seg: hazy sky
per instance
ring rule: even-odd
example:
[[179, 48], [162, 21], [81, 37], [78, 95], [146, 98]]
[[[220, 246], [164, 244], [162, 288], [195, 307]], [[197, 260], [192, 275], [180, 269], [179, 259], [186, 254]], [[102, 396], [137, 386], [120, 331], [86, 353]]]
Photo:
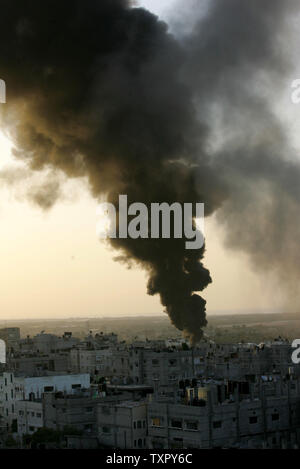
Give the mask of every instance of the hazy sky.
[[[146, 293], [146, 275], [139, 269], [128, 270], [122, 265], [113, 261], [114, 253], [107, 249], [105, 245], [98, 241], [96, 234], [96, 203], [89, 195], [83, 184], [74, 181], [65, 186], [66, 199], [56, 204], [54, 208], [45, 213], [23, 200], [22, 191], [17, 188], [13, 190], [0, 186], [0, 319], [19, 318], [52, 317], [134, 315], [160, 314], [162, 310], [158, 297], [149, 297]], [[206, 221], [206, 235], [207, 253], [204, 264], [210, 269], [214, 283], [202, 294], [208, 301], [208, 313], [217, 310], [231, 310], [279, 307], [278, 298], [273, 297], [271, 289], [262, 277], [256, 276], [250, 269], [246, 258], [239, 253], [233, 253], [223, 248], [221, 232], [212, 219]], [[140, 3], [167, 19], [171, 0], [141, 0]], [[0, 133], [0, 168], [11, 161], [9, 141]]]

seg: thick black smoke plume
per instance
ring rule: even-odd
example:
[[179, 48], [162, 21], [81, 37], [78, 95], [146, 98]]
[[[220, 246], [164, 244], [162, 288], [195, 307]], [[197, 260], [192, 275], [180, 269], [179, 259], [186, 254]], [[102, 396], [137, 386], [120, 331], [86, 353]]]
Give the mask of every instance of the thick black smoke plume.
[[[269, 236], [274, 236], [272, 210], [265, 208], [265, 227], [249, 226], [243, 215], [243, 208], [250, 200], [261, 209], [267, 193], [274, 196], [274, 205], [279, 200], [274, 188], [298, 203], [299, 189], [291, 194], [289, 180], [296, 181], [300, 168], [284, 159], [286, 142], [283, 131], [256, 83], [259, 73], [279, 77], [285, 69], [285, 62], [278, 39], [289, 13], [293, 14], [296, 4], [295, 0], [211, 0], [206, 16], [199, 21], [191, 34], [179, 41], [169, 34], [166, 25], [149, 12], [132, 6], [125, 0], [0, 0], [0, 77], [7, 82], [7, 102], [4, 119], [17, 147], [15, 154], [29, 163], [32, 169], [59, 168], [70, 177], [87, 176], [93, 195], [98, 198], [105, 193], [109, 202], [117, 203], [118, 194], [128, 194], [128, 202], [204, 202], [207, 215], [220, 208], [220, 217], [230, 221], [229, 233], [241, 248], [265, 257], [264, 243], [260, 244], [259, 229], [268, 229]], [[186, 250], [184, 240], [143, 240], [117, 239], [111, 241], [122, 259], [135, 261], [149, 272], [148, 293], [159, 295], [174, 325], [185, 332], [195, 342], [200, 339], [205, 325], [205, 300], [195, 293], [203, 290], [212, 280], [202, 263], [204, 250]], [[55, 198], [49, 194], [50, 202], [42, 196], [41, 204], [47, 208]], [[216, 148], [215, 141], [223, 135], [222, 148]]]

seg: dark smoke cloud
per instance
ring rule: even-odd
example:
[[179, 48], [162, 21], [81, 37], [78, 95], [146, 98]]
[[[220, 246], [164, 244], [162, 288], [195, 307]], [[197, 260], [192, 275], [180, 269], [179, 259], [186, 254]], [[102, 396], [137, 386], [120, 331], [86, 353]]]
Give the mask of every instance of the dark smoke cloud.
[[[217, 210], [231, 235], [230, 243], [235, 243], [238, 237], [238, 247], [265, 258], [264, 248], [257, 216], [264, 209], [265, 227], [276, 244], [274, 209], [281, 199], [275, 189], [279, 186], [289, 206], [298, 203], [298, 191], [290, 193], [290, 181], [296, 181], [300, 167], [285, 160], [286, 137], [256, 81], [260, 73], [280, 78], [287, 64], [281, 50], [280, 34], [284, 31], [286, 18], [297, 8], [295, 0], [212, 0], [206, 15], [196, 25], [192, 33], [180, 41], [168, 33], [167, 26], [145, 10], [131, 7], [126, 0], [45, 1], [29, 0], [0, 0], [0, 76], [7, 82], [7, 102], [4, 119], [16, 145], [15, 156], [26, 161], [34, 171], [50, 167], [62, 170], [70, 177], [87, 177], [93, 194], [97, 198], [105, 194], [109, 202], [117, 203], [119, 193], [128, 194], [128, 202], [205, 202], [207, 216]], [[148, 294], [160, 294], [161, 301], [175, 326], [186, 333], [195, 342], [200, 339], [205, 325], [205, 300], [195, 293], [203, 290], [211, 281], [208, 270], [202, 264], [204, 248], [198, 251], [186, 250], [184, 240], [141, 240], [121, 239], [111, 241], [121, 258], [141, 265], [149, 273]], [[249, 223], [245, 223], [244, 209], [252, 203], [256, 208], [250, 232]], [[49, 206], [55, 201], [51, 188], [35, 199]], [[215, 149], [216, 136], [223, 138], [222, 149]], [[270, 206], [265, 202], [271, 197]]]
[[218, 150], [212, 152], [214, 170], [222, 174], [230, 193], [217, 213], [217, 219], [226, 228], [227, 246], [248, 253], [254, 269], [273, 274], [284, 288], [289, 290], [287, 296], [292, 295], [294, 307], [299, 299], [298, 286], [300, 258], [298, 246], [300, 231], [299, 214], [300, 192], [300, 173], [299, 156], [290, 144], [287, 130], [275, 114], [274, 101], [282, 92], [279, 86], [286, 86], [288, 96], [290, 83], [285, 80], [296, 66], [291, 61], [293, 16], [300, 13], [299, 3], [293, 0], [283, 1], [250, 1], [230, 0], [225, 2], [213, 1], [207, 15], [201, 19], [191, 35], [185, 39], [189, 65], [186, 76], [195, 92], [200, 122], [209, 122], [211, 133], [210, 144], [215, 145], [212, 136], [220, 141]]

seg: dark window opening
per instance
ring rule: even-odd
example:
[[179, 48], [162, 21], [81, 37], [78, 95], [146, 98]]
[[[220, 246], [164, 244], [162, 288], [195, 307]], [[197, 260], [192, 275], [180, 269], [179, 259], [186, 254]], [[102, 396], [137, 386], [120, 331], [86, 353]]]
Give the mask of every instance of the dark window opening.
[[213, 423], [213, 428], [221, 428], [222, 426], [222, 422], [220, 421], [216, 421], [214, 422]]
[[257, 416], [253, 416], [249, 417], [249, 423], [252, 424], [258, 423], [257, 422], [258, 420]]

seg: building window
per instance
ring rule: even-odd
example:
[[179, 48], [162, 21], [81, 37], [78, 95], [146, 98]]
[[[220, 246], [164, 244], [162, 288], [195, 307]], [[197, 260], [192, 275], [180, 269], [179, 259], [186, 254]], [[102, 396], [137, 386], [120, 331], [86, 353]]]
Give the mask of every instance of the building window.
[[140, 429], [142, 428], [142, 425], [140, 420], [138, 420], [137, 424], [137, 428]]
[[272, 421], [278, 421], [279, 419], [279, 413], [276, 413], [272, 414]]
[[257, 422], [258, 420], [257, 416], [253, 416], [249, 417], [249, 423], [252, 424], [258, 423]]
[[175, 438], [171, 441], [170, 446], [171, 449], [175, 448], [173, 449], [179, 448], [183, 448], [183, 439], [181, 438]]
[[216, 428], [221, 428], [222, 426], [222, 421], [214, 421], [213, 424], [213, 428], [218, 429]]
[[180, 420], [172, 419], [171, 422], [171, 427], [174, 428], [182, 429], [182, 421]]
[[152, 440], [152, 447], [155, 449], [162, 449], [164, 448], [164, 444], [163, 441], [156, 440]]
[[81, 384], [72, 384], [72, 389], [81, 389]]
[[36, 416], [37, 418], [41, 418], [42, 416], [42, 414], [41, 413], [37, 413]]
[[85, 409], [87, 413], [89, 413], [93, 412], [93, 407], [86, 407], [86, 409]]
[[136, 421], [134, 421], [134, 429], [136, 429]]
[[111, 429], [110, 428], [105, 426], [106, 427], [102, 427], [102, 432], [106, 434], [110, 434], [111, 433]]
[[186, 428], [189, 430], [197, 430], [198, 428], [198, 423], [194, 421], [190, 421], [186, 422]]
[[44, 392], [53, 392], [54, 391], [54, 387], [52, 386], [45, 386], [44, 388]]
[[156, 417], [151, 419], [151, 424], [152, 426], [156, 426], [158, 427], [162, 426], [162, 423], [160, 418]]

